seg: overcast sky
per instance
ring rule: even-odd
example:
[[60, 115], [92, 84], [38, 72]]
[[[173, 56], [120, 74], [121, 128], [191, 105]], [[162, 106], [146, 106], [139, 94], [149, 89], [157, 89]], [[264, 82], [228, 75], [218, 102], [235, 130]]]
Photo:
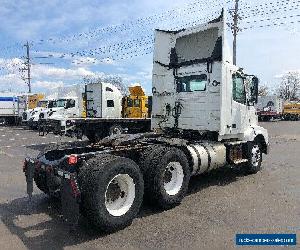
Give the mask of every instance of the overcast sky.
[[[33, 91], [44, 91], [63, 84], [80, 83], [85, 75], [94, 76], [117, 75], [121, 76], [126, 84], [141, 83], [149, 93], [151, 89], [152, 51], [150, 43], [154, 28], [171, 28], [180, 27], [188, 23], [193, 24], [201, 22], [199, 19], [216, 15], [216, 11], [220, 11], [221, 7], [220, 1], [208, 0], [166, 0], [162, 1], [138, 0], [116, 0], [112, 1], [96, 0], [69, 0], [33, 1], [0, 0], [0, 90], [26, 91], [26, 85], [20, 78], [18, 68], [23, 59], [21, 57], [25, 55], [25, 48], [21, 46], [29, 39], [31, 46], [31, 54], [33, 59], [32, 74]], [[249, 29], [242, 30], [238, 37], [238, 64], [248, 72], [257, 75], [262, 82], [274, 87], [280, 80], [280, 75], [289, 70], [300, 70], [300, 33], [299, 0], [251, 1], [241, 0], [242, 18], [240, 25]], [[233, 0], [228, 0], [227, 9], [233, 6]], [[91, 54], [92, 49], [97, 49], [98, 54]], [[48, 58], [35, 58], [47, 55]], [[256, 27], [268, 25], [270, 27]], [[136, 54], [140, 56], [130, 58]]]

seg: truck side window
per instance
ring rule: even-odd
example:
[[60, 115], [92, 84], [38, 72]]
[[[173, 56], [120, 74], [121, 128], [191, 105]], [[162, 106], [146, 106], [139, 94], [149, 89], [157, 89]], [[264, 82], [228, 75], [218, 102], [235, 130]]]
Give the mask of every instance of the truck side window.
[[242, 104], [245, 104], [246, 100], [246, 95], [245, 91], [244, 80], [241, 76], [237, 75], [233, 75], [232, 77], [233, 83], [233, 100]]
[[207, 80], [207, 75], [205, 74], [200, 74], [202, 75], [197, 75], [181, 77], [177, 78], [177, 92], [187, 92], [204, 91], [206, 90]]
[[112, 100], [107, 100], [107, 107], [114, 107], [114, 101]]
[[113, 92], [113, 90], [111, 88], [107, 87], [106, 86], [106, 91]]

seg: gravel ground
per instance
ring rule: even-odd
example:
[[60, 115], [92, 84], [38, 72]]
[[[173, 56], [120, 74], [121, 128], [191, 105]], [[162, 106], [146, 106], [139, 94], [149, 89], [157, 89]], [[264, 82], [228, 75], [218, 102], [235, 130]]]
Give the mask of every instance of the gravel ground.
[[[35, 188], [33, 201], [29, 204], [26, 194], [25, 180], [22, 170], [22, 163], [25, 156], [34, 156], [47, 145], [71, 139], [52, 136], [39, 137], [36, 131], [30, 131], [23, 128], [0, 127], [0, 249], [77, 249], [87, 248], [91, 249], [100, 248], [173, 248], [230, 249], [235, 248], [235, 233], [297, 233], [299, 247], [300, 233], [300, 122], [270, 122], [261, 124], [269, 130], [270, 142], [270, 154], [264, 157], [262, 171], [255, 175], [244, 176], [236, 169], [224, 168], [202, 176], [194, 177], [190, 184], [189, 193], [180, 206], [167, 211], [163, 211], [143, 205], [139, 216], [130, 227], [113, 234], [105, 234], [94, 229], [82, 217], [76, 231], [70, 233], [68, 227], [62, 220], [59, 202], [50, 199]], [[280, 249], [285, 247], [275, 247]]]

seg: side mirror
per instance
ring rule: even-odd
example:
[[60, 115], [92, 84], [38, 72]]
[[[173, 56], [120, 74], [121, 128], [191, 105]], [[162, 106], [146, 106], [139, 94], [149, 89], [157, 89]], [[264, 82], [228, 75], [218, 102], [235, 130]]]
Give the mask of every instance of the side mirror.
[[249, 102], [255, 104], [257, 103], [258, 99], [258, 90], [259, 80], [258, 78], [254, 76], [252, 79], [252, 83], [250, 89], [250, 98]]

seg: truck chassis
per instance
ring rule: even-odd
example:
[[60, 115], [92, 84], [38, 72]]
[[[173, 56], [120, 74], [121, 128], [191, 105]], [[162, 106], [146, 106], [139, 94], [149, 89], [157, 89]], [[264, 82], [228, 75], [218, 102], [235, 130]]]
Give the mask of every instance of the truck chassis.
[[228, 164], [235, 165], [245, 164], [245, 173], [255, 173], [261, 169], [262, 152], [267, 153], [267, 146], [262, 139], [258, 138], [253, 142], [230, 141], [221, 143], [216, 141], [207, 140], [211, 135], [200, 136], [193, 140], [186, 134], [180, 134], [176, 137], [172, 134], [145, 133], [132, 135], [118, 135], [104, 139], [99, 143], [81, 147], [73, 147], [69, 145], [42, 153], [35, 159], [26, 158], [24, 164], [24, 171], [27, 183], [27, 192], [30, 198], [32, 196], [34, 180], [40, 190], [51, 196], [60, 196], [64, 218], [72, 225], [76, 224], [80, 214], [85, 215], [94, 225], [108, 232], [119, 230], [129, 225], [138, 214], [143, 198], [152, 204], [165, 209], [173, 207], [180, 203], [187, 191], [190, 177]]

